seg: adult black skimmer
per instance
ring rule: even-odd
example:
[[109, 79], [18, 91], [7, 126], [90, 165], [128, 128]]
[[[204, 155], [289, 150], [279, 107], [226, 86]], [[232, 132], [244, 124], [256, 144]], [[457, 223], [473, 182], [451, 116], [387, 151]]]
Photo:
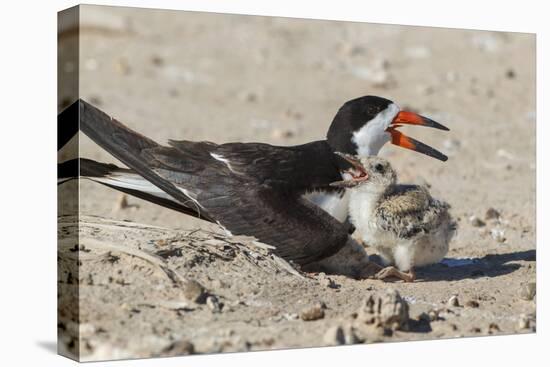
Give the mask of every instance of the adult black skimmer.
[[331, 187], [330, 183], [341, 179], [340, 172], [349, 167], [349, 163], [333, 153], [337, 151], [361, 155], [376, 154], [386, 141], [445, 161], [447, 157], [438, 151], [400, 133], [396, 128], [403, 124], [421, 125], [447, 130], [444, 126], [414, 113], [400, 110], [393, 102], [377, 96], [366, 96], [349, 101], [340, 108], [331, 125], [326, 140], [316, 141], [301, 145], [285, 147], [259, 143], [238, 143], [216, 144], [210, 142], [170, 141], [166, 147], [130, 129], [85, 101], [78, 100], [80, 129], [95, 142], [129, 167], [127, 169], [88, 160], [80, 159], [80, 175], [130, 194], [218, 224], [233, 234], [244, 234], [257, 237], [261, 241], [275, 246], [279, 255], [300, 264], [305, 264], [334, 255], [347, 242], [349, 226], [342, 223], [347, 215], [347, 202], [334, 200], [320, 206], [335, 216], [329, 215], [303, 196], [308, 193], [326, 191], [342, 199], [344, 190]]
[[414, 267], [437, 263], [445, 256], [449, 248], [449, 243], [456, 230], [456, 223], [449, 214], [449, 204], [433, 198], [425, 187], [413, 185], [401, 185], [396, 183], [398, 177], [387, 160], [374, 156], [358, 158], [347, 155], [342, 155], [353, 166], [344, 173], [344, 180], [331, 185], [346, 188], [350, 191], [350, 218], [362, 240], [366, 243], [378, 250], [385, 265], [396, 265], [381, 269], [375, 276], [380, 279], [394, 276], [410, 282], [415, 279]]

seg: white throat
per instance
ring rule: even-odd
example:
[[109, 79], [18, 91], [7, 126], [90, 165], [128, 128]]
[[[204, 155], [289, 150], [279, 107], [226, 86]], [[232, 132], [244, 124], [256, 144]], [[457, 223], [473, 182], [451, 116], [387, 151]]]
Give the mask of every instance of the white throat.
[[391, 103], [388, 107], [379, 113], [371, 120], [365, 123], [365, 125], [359, 130], [353, 133], [352, 141], [357, 147], [358, 156], [364, 156], [377, 155], [383, 145], [391, 140], [391, 135], [385, 130], [388, 128], [395, 117], [400, 112], [400, 108], [395, 103]]
[[373, 190], [347, 189], [350, 193], [349, 204], [349, 212], [351, 221], [355, 226], [359, 232], [362, 237], [366, 233], [373, 217], [374, 213], [383, 191]]

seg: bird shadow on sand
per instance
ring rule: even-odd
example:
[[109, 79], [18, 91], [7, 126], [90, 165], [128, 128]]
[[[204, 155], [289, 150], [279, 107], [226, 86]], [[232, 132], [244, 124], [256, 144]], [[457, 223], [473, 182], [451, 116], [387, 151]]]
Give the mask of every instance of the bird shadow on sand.
[[517, 263], [521, 261], [528, 262], [536, 262], [536, 250], [527, 250], [502, 254], [489, 254], [483, 257], [477, 258], [458, 259], [446, 258], [439, 263], [417, 269], [417, 277], [419, 281], [452, 281], [485, 277], [498, 277], [515, 271], [525, 265]]

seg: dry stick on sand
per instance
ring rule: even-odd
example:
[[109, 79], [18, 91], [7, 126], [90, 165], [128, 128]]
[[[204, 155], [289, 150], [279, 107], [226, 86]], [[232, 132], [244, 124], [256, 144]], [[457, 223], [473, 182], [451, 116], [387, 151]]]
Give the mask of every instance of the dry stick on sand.
[[84, 245], [90, 248], [114, 252], [119, 252], [140, 258], [159, 268], [174, 282], [179, 285], [186, 286], [184, 285], [189, 284], [189, 280], [170, 267], [167, 263], [165, 263], [161, 257], [147, 253], [147, 252], [129, 247], [124, 246], [109, 242], [86, 238], [83, 242]]
[[[231, 245], [241, 248], [241, 253], [253, 264], [266, 271], [278, 270], [286, 272], [303, 280], [307, 279], [288, 262], [272, 253], [275, 247], [257, 241], [254, 237], [246, 236], [235, 236], [229, 237], [218, 233], [201, 230], [178, 232], [170, 238], [170, 242], [190, 240], [184, 247], [190, 247], [196, 250], [206, 250], [217, 255], [222, 245]], [[170, 267], [162, 257], [149, 253], [144, 250], [118, 244], [111, 241], [100, 240], [81, 236], [81, 246], [114, 252], [119, 252], [140, 258], [158, 267], [171, 279], [178, 284], [184, 285], [189, 282], [186, 278]], [[127, 232], [150, 232], [170, 236], [175, 231], [170, 229], [125, 221], [117, 221], [94, 216], [84, 216], [79, 218], [78, 227], [80, 231], [85, 227], [93, 229], [101, 228], [107, 230]], [[66, 229], [77, 224], [68, 217], [63, 217], [67, 221], [59, 220], [60, 229]], [[255, 261], [256, 256], [265, 256], [273, 260], [261, 267]], [[74, 246], [74, 239], [60, 239], [60, 245]], [[219, 244], [211, 242], [219, 240]], [[266, 265], [270, 269], [265, 269]]]

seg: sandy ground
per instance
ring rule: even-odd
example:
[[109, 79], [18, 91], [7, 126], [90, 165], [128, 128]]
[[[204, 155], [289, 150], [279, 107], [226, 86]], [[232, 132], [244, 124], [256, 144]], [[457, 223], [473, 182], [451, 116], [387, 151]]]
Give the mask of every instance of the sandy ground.
[[[60, 244], [60, 292], [77, 283], [63, 264], [79, 254], [82, 262], [78, 276], [80, 308], [80, 344], [68, 337], [61, 338], [60, 349], [73, 353], [79, 347], [81, 358], [89, 360], [314, 346], [360, 342], [395, 341], [532, 332], [535, 328], [535, 298], [529, 290], [535, 280], [535, 40], [534, 35], [322, 21], [84, 6], [81, 17], [80, 95], [134, 129], [162, 143], [171, 138], [220, 142], [252, 140], [287, 146], [322, 139], [337, 109], [347, 100], [366, 94], [381, 95], [442, 123], [452, 130], [448, 133], [419, 128], [403, 129], [406, 133], [449, 154], [446, 164], [390, 145], [380, 153], [391, 161], [403, 182], [429, 183], [433, 195], [449, 202], [460, 227], [445, 261], [419, 270], [419, 281], [413, 284], [359, 281], [336, 275], [293, 275], [268, 250], [256, 248], [248, 239], [236, 244], [198, 229], [220, 233], [216, 227], [131, 197], [123, 208], [117, 192], [91, 182], [81, 181], [82, 242], [86, 251]], [[368, 313], [365, 303], [372, 295], [374, 302], [408, 305], [409, 315], [396, 324], [385, 314]], [[117, 162], [83, 136], [80, 155], [102, 161]], [[59, 333], [76, 328], [74, 311], [60, 310]], [[184, 295], [194, 280], [203, 287], [198, 300]], [[60, 71], [70, 77], [75, 65], [60, 65]], [[318, 320], [303, 321], [301, 311], [313, 307], [308, 313]], [[386, 295], [388, 289], [398, 290], [402, 300]], [[456, 294], [459, 306], [447, 301]]]

